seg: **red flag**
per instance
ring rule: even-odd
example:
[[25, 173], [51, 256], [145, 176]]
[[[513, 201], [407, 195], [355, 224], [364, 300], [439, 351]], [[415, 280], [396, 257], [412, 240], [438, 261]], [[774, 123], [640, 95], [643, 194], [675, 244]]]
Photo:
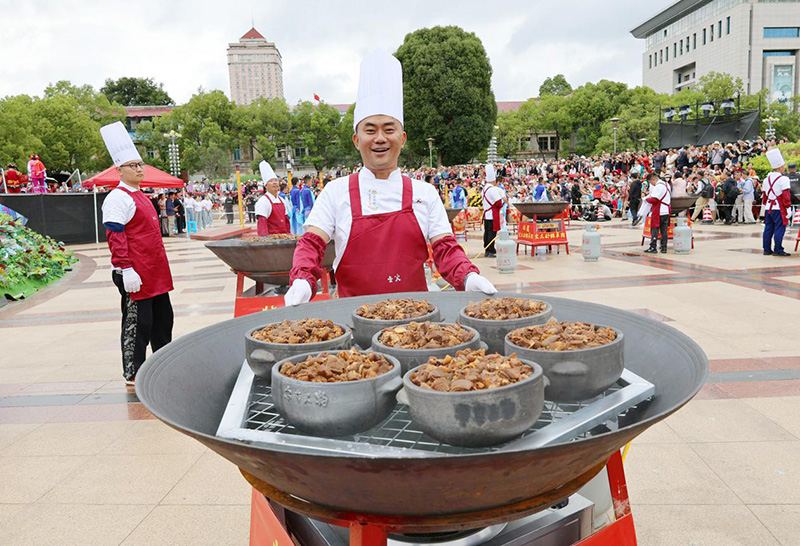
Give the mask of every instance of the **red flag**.
[[319, 102], [320, 101], [320, 97], [316, 94], [314, 94], [314, 99]]

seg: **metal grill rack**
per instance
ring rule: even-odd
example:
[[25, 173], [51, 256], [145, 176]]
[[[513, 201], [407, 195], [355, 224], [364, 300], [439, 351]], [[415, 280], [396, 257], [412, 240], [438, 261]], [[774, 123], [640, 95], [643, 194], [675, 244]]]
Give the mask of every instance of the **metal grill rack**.
[[406, 405], [398, 404], [389, 417], [372, 429], [356, 435], [331, 439], [312, 436], [302, 433], [283, 420], [273, 404], [271, 387], [253, 373], [245, 361], [232, 392], [230, 400], [217, 431], [217, 436], [252, 443], [272, 445], [282, 444], [310, 452], [346, 452], [355, 456], [378, 457], [415, 457], [444, 456], [456, 454], [478, 454], [506, 450], [526, 449], [573, 440], [617, 429], [619, 417], [626, 412], [654, 395], [654, 385], [626, 369], [618, 382], [602, 394], [592, 399], [573, 403], [546, 402], [539, 420], [520, 437], [505, 444], [486, 448], [464, 448], [442, 443], [427, 436], [415, 427]]

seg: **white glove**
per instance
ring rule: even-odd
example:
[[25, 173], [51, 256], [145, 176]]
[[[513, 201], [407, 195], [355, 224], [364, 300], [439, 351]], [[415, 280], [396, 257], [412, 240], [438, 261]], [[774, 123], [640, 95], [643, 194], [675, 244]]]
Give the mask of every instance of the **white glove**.
[[494, 294], [498, 292], [494, 285], [486, 278], [474, 272], [472, 272], [467, 275], [465, 282], [465, 291], [469, 291], [482, 292], [488, 295]]
[[300, 304], [309, 302], [312, 295], [311, 287], [308, 281], [304, 279], [295, 279], [284, 297], [284, 302], [285, 306], [295, 306]]
[[142, 283], [141, 277], [139, 275], [133, 268], [127, 268], [122, 270], [123, 282], [124, 287], [125, 291], [129, 293], [133, 293], [137, 292], [141, 289]]

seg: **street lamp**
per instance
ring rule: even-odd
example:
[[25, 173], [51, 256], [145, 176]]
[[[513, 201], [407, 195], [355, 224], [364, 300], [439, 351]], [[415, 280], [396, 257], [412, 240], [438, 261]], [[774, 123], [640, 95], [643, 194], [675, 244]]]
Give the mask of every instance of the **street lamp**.
[[721, 106], [725, 111], [725, 115], [730, 115], [731, 111], [735, 106], [735, 101], [731, 98], [727, 98], [729, 99], [725, 99], [722, 103]]
[[179, 148], [176, 139], [181, 137], [182, 135], [174, 130], [170, 130], [170, 132], [164, 134], [163, 136], [170, 139], [170, 143], [168, 150], [171, 174], [176, 177], [179, 177], [180, 173], [180, 169]]
[[645, 138], [640, 138], [639, 141], [641, 143], [642, 151], [646, 151], [646, 145], [647, 139]]
[[780, 118], [773, 117], [770, 117], [763, 120], [768, 123], [768, 128], [765, 132], [765, 136], [769, 139], [773, 139], [775, 136], [775, 130], [773, 124], [778, 122]]
[[434, 138], [430, 137], [426, 139], [428, 143], [429, 153], [429, 165], [431, 169], [432, 167], [432, 152], [433, 148]]
[[709, 117], [712, 110], [713, 112], [714, 109], [714, 104], [711, 102], [704, 102], [700, 107], [704, 114], [704, 117]]
[[615, 156], [617, 152], [617, 129], [620, 118], [615, 117], [610, 119], [610, 120], [613, 124], [614, 154]]
[[691, 109], [689, 105], [684, 105], [680, 107], [679, 114], [681, 118], [681, 121], [686, 121], [688, 116], [691, 112]]

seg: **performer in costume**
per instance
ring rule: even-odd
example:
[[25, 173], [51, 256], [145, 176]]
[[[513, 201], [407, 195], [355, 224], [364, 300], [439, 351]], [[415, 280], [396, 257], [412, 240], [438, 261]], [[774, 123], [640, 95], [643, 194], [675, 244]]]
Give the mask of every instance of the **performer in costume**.
[[297, 187], [297, 181], [292, 179], [292, 186], [289, 192], [289, 197], [291, 204], [291, 211], [290, 220], [291, 233], [295, 235], [301, 235], [303, 232], [303, 227], [304, 219], [302, 214], [302, 210], [300, 198], [300, 188]]
[[466, 191], [459, 181], [457, 181], [454, 186], [451, 192], [451, 198], [453, 203], [452, 208], [457, 209], [465, 209], [467, 205]]
[[120, 176], [120, 184], [108, 194], [102, 206], [104, 224], [113, 267], [112, 278], [121, 296], [122, 321], [121, 342], [124, 379], [131, 385], [144, 360], [147, 346], [154, 352], [172, 340], [173, 312], [168, 292], [173, 289], [171, 272], [161, 235], [159, 219], [149, 199], [138, 188], [144, 177], [144, 164], [125, 127], [120, 121], [100, 128], [101, 134]]
[[286, 234], [290, 233], [290, 228], [284, 202], [277, 193], [279, 193], [280, 183], [271, 166], [265, 161], [261, 161], [259, 165], [261, 175], [266, 187], [266, 191], [264, 195], [259, 198], [255, 205], [255, 212], [257, 219], [257, 234], [260, 236], [266, 236], [270, 234]]
[[16, 165], [12, 164], [8, 164], [4, 173], [6, 184], [7, 192], [10, 193], [16, 194], [21, 192], [23, 184], [21, 178], [21, 174], [17, 170]]
[[785, 175], [786, 166], [780, 149], [772, 148], [765, 153], [773, 170], [764, 179], [762, 186], [763, 195], [762, 200], [764, 210], [763, 255], [784, 256], [791, 256], [784, 249], [782, 243], [788, 221], [788, 209], [791, 205], [790, 179]]
[[313, 207], [315, 200], [313, 192], [310, 186], [312, 179], [310, 175], [306, 175], [303, 179], [303, 184], [300, 191], [300, 202], [302, 209], [302, 220], [303, 226], [309, 216]]
[[489, 280], [481, 276], [453, 236], [448, 218], [438, 192], [429, 184], [403, 176], [398, 166], [398, 156], [406, 141], [403, 124], [402, 71], [399, 61], [386, 52], [377, 51], [367, 55], [362, 62], [358, 95], [354, 115], [354, 144], [361, 154], [364, 166], [359, 172], [331, 181], [322, 191], [306, 224], [306, 232], [296, 246], [291, 274], [291, 286], [285, 297], [286, 305], [295, 305], [309, 301], [316, 292], [319, 268], [329, 239], [334, 239], [336, 255], [334, 262], [339, 297], [409, 291], [427, 291], [427, 286], [423, 265], [428, 257], [428, 242], [432, 248], [434, 261], [443, 278], [457, 289], [496, 293], [496, 289]]
[[46, 176], [46, 169], [42, 161], [40, 160], [38, 155], [33, 155], [33, 163], [29, 163], [30, 177], [33, 187], [32, 193], [47, 193]]

